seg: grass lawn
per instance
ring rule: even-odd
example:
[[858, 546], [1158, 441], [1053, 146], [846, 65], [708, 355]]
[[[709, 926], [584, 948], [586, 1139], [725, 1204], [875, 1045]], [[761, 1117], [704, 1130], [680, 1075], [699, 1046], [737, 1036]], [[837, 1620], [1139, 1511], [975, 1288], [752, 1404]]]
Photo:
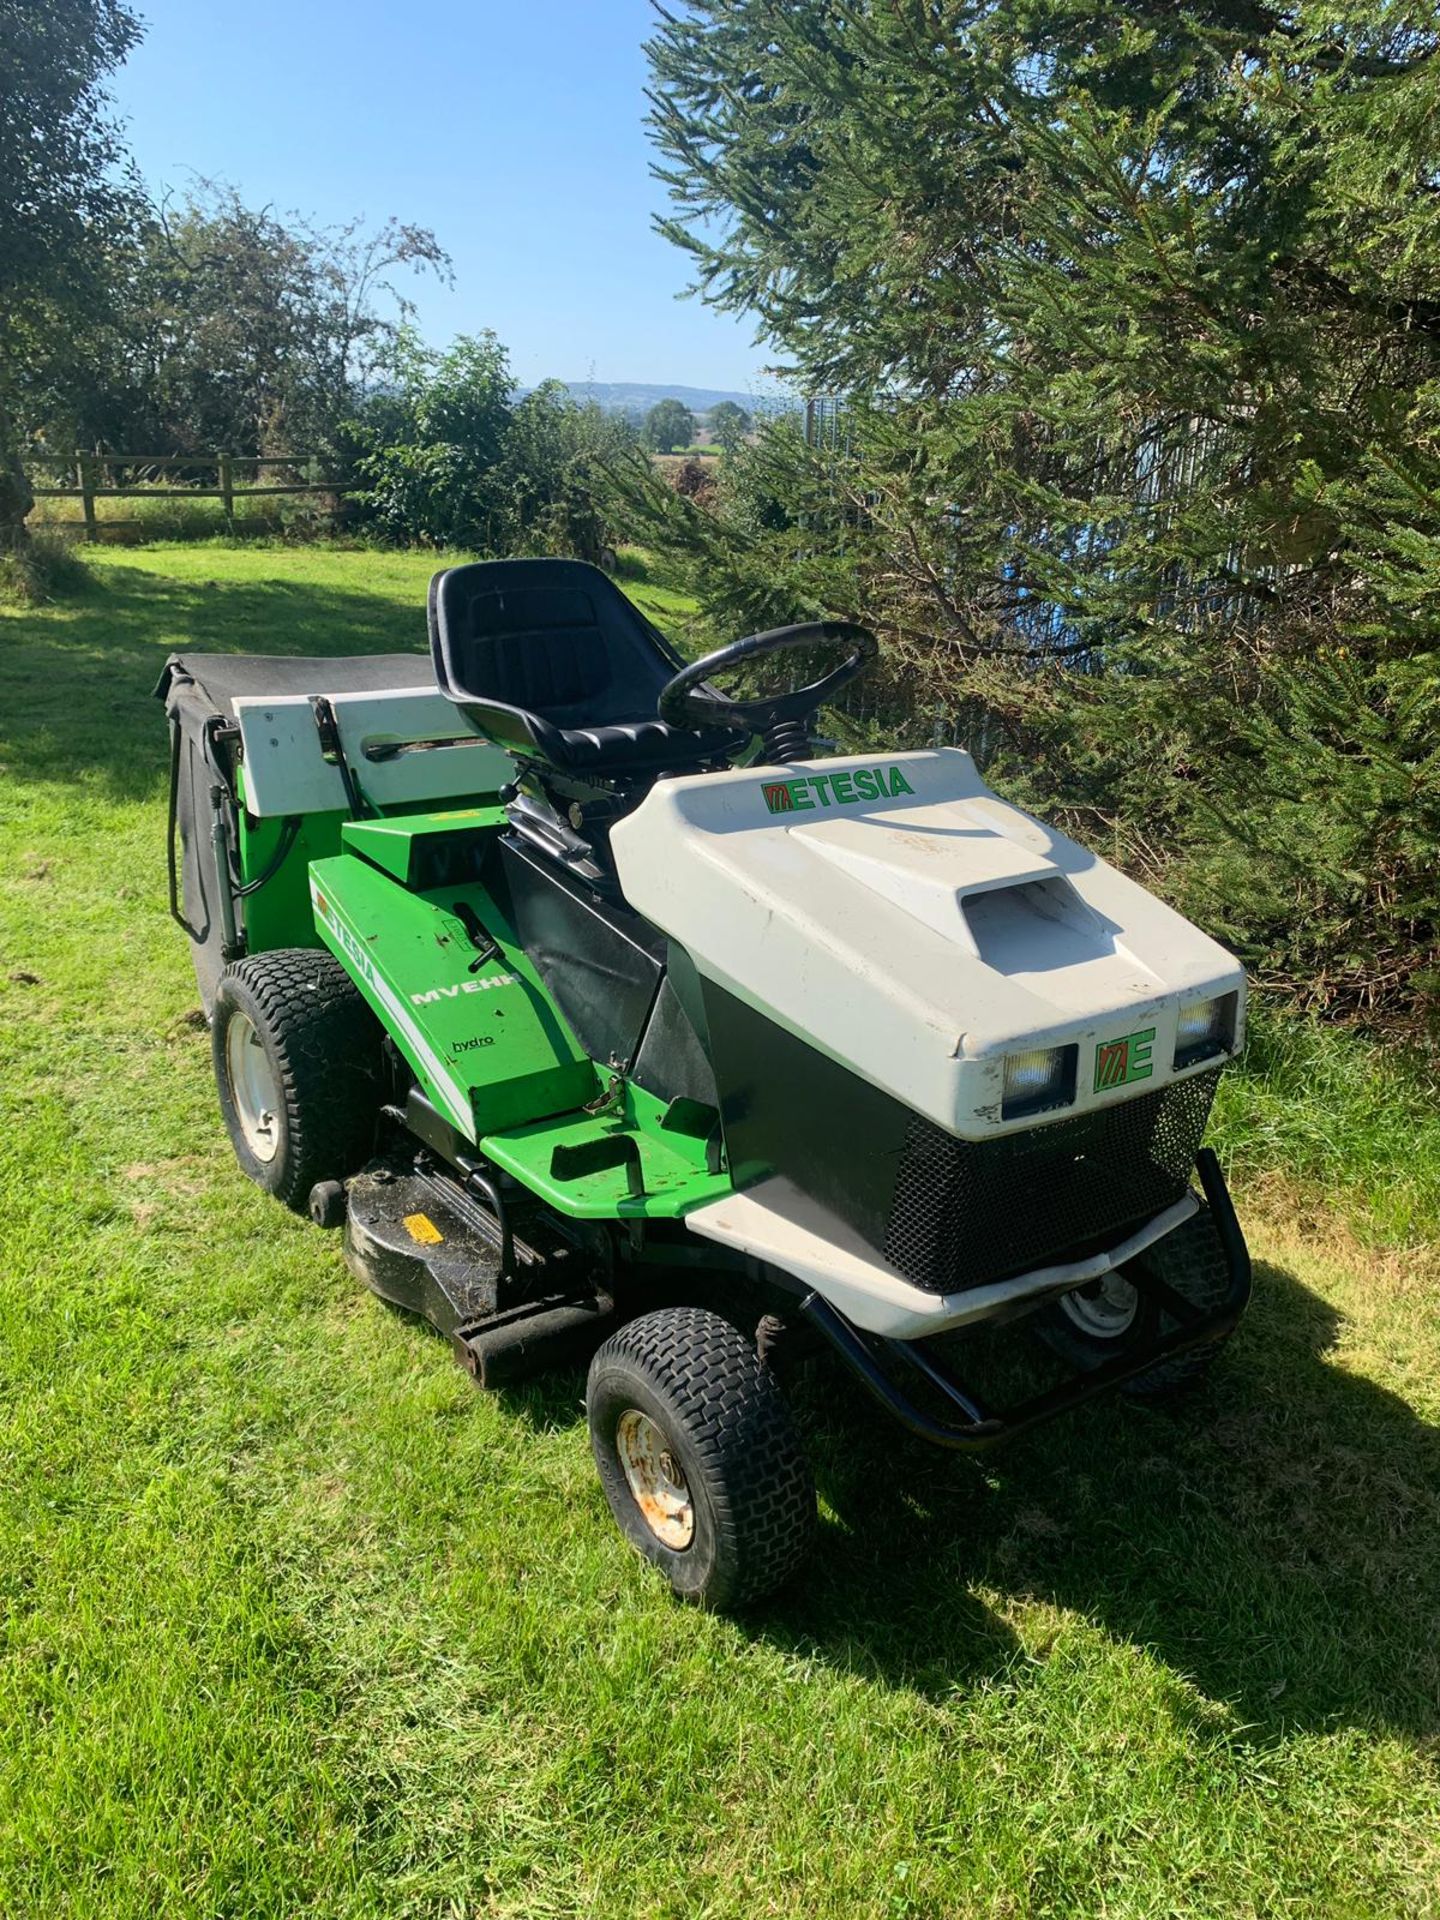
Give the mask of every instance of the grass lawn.
[[704, 639], [707, 645], [719, 645], [719, 637], [705, 635], [693, 597], [666, 580], [662, 569], [647, 551], [638, 547], [626, 546], [620, 548], [616, 558], [615, 576], [628, 596], [635, 601], [650, 618], [674, 639], [684, 645]]
[[[193, 546], [99, 552], [83, 598], [0, 621], [0, 1915], [40, 1915], [946, 1916], [1426, 1915], [1440, 1911], [1440, 1307], [1424, 1180], [1398, 1215], [1331, 1208], [1344, 1151], [1344, 1089], [1317, 1108], [1273, 1079], [1236, 1082], [1225, 1125], [1254, 1168], [1287, 1156], [1297, 1108], [1308, 1111], [1307, 1188], [1252, 1172], [1240, 1192], [1261, 1264], [1256, 1305], [1205, 1392], [1180, 1416], [1101, 1403], [977, 1466], [909, 1444], [832, 1373], [816, 1374], [800, 1399], [824, 1500], [821, 1545], [804, 1578], [743, 1623], [682, 1611], [619, 1539], [590, 1466], [578, 1374], [498, 1398], [478, 1394], [427, 1329], [383, 1308], [346, 1275], [335, 1240], [284, 1213], [238, 1176], [222, 1136], [186, 948], [164, 911], [165, 730], [149, 691], [170, 648], [304, 652], [420, 647], [429, 556]], [[1404, 1133], [1369, 1145], [1369, 1188], [1416, 1151]]]

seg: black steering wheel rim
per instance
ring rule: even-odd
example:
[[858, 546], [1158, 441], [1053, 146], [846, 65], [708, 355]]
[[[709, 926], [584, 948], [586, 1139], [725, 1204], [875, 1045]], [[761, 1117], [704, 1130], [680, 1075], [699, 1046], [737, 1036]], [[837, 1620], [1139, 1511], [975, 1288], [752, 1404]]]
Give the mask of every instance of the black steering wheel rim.
[[[879, 655], [878, 643], [870, 630], [848, 621], [827, 620], [794, 624], [743, 637], [682, 668], [661, 690], [657, 702], [658, 717], [669, 725], [684, 729], [721, 728], [762, 733], [776, 725], [803, 721], [867, 669]], [[804, 687], [782, 695], [738, 701], [705, 684], [713, 675], [773, 654], [828, 644], [849, 646], [849, 657], [832, 671]]]

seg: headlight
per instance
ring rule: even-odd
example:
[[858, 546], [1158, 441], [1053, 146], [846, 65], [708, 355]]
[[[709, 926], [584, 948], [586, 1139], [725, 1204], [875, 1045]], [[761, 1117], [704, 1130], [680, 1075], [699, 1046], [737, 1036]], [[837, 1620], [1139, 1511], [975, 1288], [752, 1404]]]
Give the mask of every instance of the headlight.
[[1219, 997], [1182, 1005], [1178, 1017], [1173, 1065], [1176, 1070], [1231, 1051], [1234, 1043], [1237, 1002], [1237, 995], [1233, 992]]
[[1073, 1045], [1028, 1050], [1006, 1055], [1001, 1114], [1002, 1120], [1011, 1120], [1072, 1103], [1075, 1097], [1077, 1046]]

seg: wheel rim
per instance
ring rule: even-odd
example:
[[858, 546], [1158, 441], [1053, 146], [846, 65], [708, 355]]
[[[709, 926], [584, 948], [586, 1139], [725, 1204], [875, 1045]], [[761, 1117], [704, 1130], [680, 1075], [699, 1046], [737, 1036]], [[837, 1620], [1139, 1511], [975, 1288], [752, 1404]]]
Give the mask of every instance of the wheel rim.
[[684, 1476], [664, 1431], [648, 1415], [634, 1408], [621, 1414], [616, 1430], [617, 1453], [631, 1493], [648, 1527], [657, 1540], [672, 1550], [683, 1551], [692, 1544], [695, 1526], [694, 1505]]
[[279, 1128], [280, 1094], [275, 1074], [257, 1028], [245, 1012], [233, 1011], [226, 1032], [226, 1069], [234, 1108], [244, 1142], [257, 1161], [269, 1164], [279, 1151]]
[[1115, 1339], [1127, 1333], [1134, 1324], [1139, 1308], [1140, 1295], [1137, 1289], [1117, 1271], [1112, 1270], [1091, 1290], [1072, 1292], [1062, 1296], [1059, 1303], [1063, 1312], [1079, 1330], [1094, 1338]]

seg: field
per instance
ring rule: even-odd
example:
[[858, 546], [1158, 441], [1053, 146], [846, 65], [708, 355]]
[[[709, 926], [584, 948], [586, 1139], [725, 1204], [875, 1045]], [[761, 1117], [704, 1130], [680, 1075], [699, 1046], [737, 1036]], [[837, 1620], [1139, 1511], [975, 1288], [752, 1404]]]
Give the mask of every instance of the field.
[[718, 475], [721, 463], [720, 450], [693, 446], [675, 453], [656, 453], [652, 455], [653, 464], [669, 479], [673, 480], [680, 468], [693, 463], [712, 476]]
[[[978, 1466], [907, 1444], [825, 1371], [800, 1396], [823, 1498], [822, 1542], [804, 1578], [742, 1623], [681, 1611], [613, 1529], [589, 1461], [578, 1374], [498, 1398], [477, 1395], [437, 1338], [361, 1293], [326, 1238], [240, 1180], [220, 1131], [186, 952], [164, 909], [165, 731], [150, 690], [168, 650], [355, 651], [421, 645], [428, 556], [193, 545], [98, 551], [80, 597], [0, 619], [0, 1915], [453, 1916], [989, 1916], [1436, 1915], [1440, 1907], [1440, 1276], [1434, 1256], [1440, 1135], [1432, 1093], [1351, 1044], [1271, 1023], [1227, 1095], [1222, 1126], [1260, 1263], [1256, 1304], [1208, 1388], [1180, 1415], [1102, 1403]], [[661, 586], [631, 581], [664, 625], [684, 610]]]

